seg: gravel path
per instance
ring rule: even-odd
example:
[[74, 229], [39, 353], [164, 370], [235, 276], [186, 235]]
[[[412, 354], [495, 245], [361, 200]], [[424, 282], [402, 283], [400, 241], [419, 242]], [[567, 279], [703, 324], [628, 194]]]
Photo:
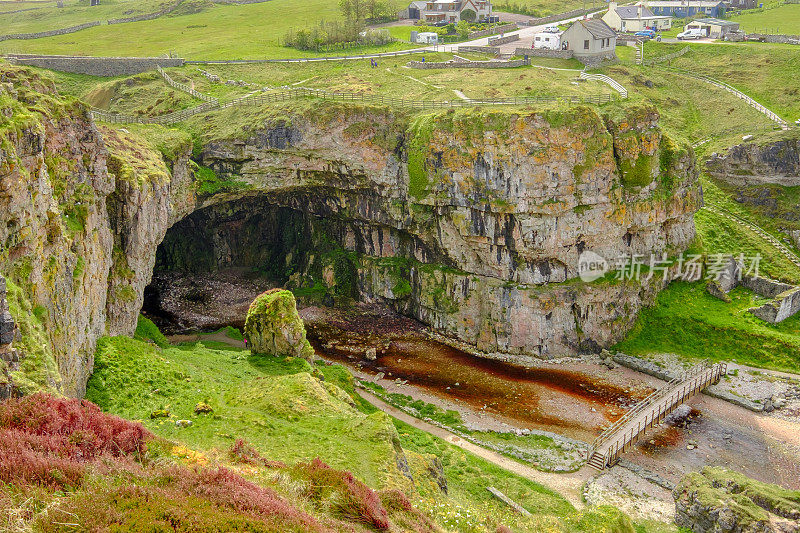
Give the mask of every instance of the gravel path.
[[504, 469], [538, 483], [560, 494], [566, 499], [577, 509], [581, 509], [585, 507], [581, 494], [583, 484], [590, 479], [594, 471], [587, 466], [576, 472], [564, 474], [556, 474], [539, 471], [492, 451], [478, 446], [455, 435], [443, 429], [411, 416], [400, 410], [388, 404], [369, 392], [362, 389], [358, 393], [372, 405], [395, 418], [420, 430], [425, 431], [488, 461]]

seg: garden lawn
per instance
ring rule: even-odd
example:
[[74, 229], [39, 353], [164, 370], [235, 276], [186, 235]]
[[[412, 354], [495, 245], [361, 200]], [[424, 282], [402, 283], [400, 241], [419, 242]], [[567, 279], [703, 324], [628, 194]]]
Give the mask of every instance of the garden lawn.
[[645, 357], [649, 354], [664, 353], [673, 353], [695, 360], [708, 358], [714, 361], [730, 361], [762, 368], [796, 373], [800, 373], [800, 316], [796, 315], [777, 325], [768, 324], [747, 312], [748, 308], [764, 303], [766, 300], [743, 288], [737, 288], [730, 292], [731, 302], [727, 303], [708, 294], [705, 289], [705, 283], [673, 282], [668, 288], [660, 293], [654, 306], [641, 312], [636, 324], [625, 340], [614, 348], [628, 354]]

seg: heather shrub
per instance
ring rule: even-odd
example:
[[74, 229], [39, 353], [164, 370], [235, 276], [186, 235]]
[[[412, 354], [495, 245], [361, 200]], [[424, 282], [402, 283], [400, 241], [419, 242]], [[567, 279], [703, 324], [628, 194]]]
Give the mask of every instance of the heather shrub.
[[368, 487], [354, 478], [353, 473], [333, 469], [316, 457], [310, 464], [298, 463], [294, 468], [294, 472], [306, 481], [305, 496], [318, 503], [327, 505], [332, 512], [346, 519], [364, 523], [369, 526], [382, 530], [388, 529], [389, 525], [388, 514], [377, 494]]
[[255, 533], [313, 532], [322, 530], [311, 518], [284, 503], [285, 509], [273, 513], [243, 512], [231, 507], [193, 494], [175, 486], [160, 487], [151, 485], [125, 485], [105, 487], [93, 491], [76, 493], [69, 499], [69, 504], [55, 510], [40, 518], [37, 529], [45, 533], [64, 531], [64, 523], [80, 523], [82, 531], [140, 531], [184, 533], [215, 533], [227, 531], [244, 531]]
[[22, 398], [7, 400], [0, 405], [0, 481], [47, 486], [55, 488], [74, 487], [80, 484], [87, 464], [102, 456], [119, 457], [131, 454], [141, 455], [146, 449], [146, 441], [153, 437], [141, 426], [104, 413], [92, 403], [80, 400], [58, 398], [45, 394], [36, 394]]
[[237, 439], [230, 449], [229, 454], [230, 459], [235, 463], [243, 464], [264, 466], [268, 468], [287, 468], [286, 464], [280, 461], [273, 461], [265, 458], [249, 443], [242, 439]]

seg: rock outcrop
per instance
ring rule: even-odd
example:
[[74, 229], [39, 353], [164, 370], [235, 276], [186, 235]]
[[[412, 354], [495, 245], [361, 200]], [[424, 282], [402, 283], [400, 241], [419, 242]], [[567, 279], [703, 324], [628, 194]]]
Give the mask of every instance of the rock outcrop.
[[[558, 111], [464, 109], [414, 116], [382, 109], [328, 103], [319, 106], [275, 105], [243, 118], [227, 109], [200, 118], [202, 137], [194, 140], [176, 130], [97, 127], [82, 105], [56, 95], [51, 83], [21, 68], [3, 66], [2, 105], [8, 103], [11, 128], [0, 122], [3, 145], [0, 161], [0, 269], [24, 290], [44, 322], [63, 381], [63, 392], [80, 395], [91, 369], [95, 342], [99, 335], [132, 333], [162, 240], [167, 262], [177, 260], [192, 250], [173, 236], [202, 235], [214, 269], [232, 265], [237, 257], [260, 269], [259, 256], [241, 252], [248, 244], [241, 229], [256, 213], [279, 224], [271, 232], [285, 244], [293, 230], [303, 230], [272, 266], [296, 268], [290, 287], [320, 287], [336, 301], [379, 300], [483, 351], [551, 357], [602, 347], [617, 341], [632, 324], [640, 307], [650, 302], [663, 283], [656, 279], [584, 282], [577, 279], [579, 254], [591, 250], [612, 261], [623, 255], [678, 254], [694, 237], [693, 214], [702, 202], [692, 150], [676, 146], [658, 127], [658, 115], [650, 108], [632, 107], [602, 117], [590, 106]], [[297, 228], [280, 224], [295, 220]]]
[[10, 373], [18, 369], [19, 358], [17, 353], [12, 346], [16, 329], [16, 325], [10, 313], [6, 295], [7, 291], [5, 278], [0, 275], [0, 400], [11, 397], [14, 393], [14, 387], [12, 378]]
[[314, 351], [306, 337], [306, 329], [298, 313], [294, 295], [290, 291], [279, 289], [273, 289], [262, 294], [254, 300], [247, 314], [244, 331], [245, 336], [248, 340], [251, 352], [261, 355], [300, 357], [310, 361], [314, 361]]
[[676, 524], [698, 533], [800, 533], [800, 492], [783, 489], [779, 486], [758, 482], [739, 473], [719, 468], [705, 467], [702, 472], [694, 472], [685, 476], [673, 492], [676, 502]]
[[713, 154], [706, 163], [706, 170], [713, 177], [738, 185], [754, 185], [775, 184], [785, 186], [795, 186], [800, 185], [800, 137], [795, 133], [780, 133], [780, 139], [744, 143], [733, 147], [723, 154]]

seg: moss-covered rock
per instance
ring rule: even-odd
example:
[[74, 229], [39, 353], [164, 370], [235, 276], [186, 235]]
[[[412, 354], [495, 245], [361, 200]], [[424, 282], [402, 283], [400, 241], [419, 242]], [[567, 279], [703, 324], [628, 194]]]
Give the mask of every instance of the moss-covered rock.
[[314, 351], [306, 337], [306, 331], [302, 320], [298, 315], [295, 297], [289, 290], [273, 289], [262, 294], [253, 301], [247, 315], [245, 326], [245, 336], [249, 340], [252, 352], [257, 354], [300, 357], [310, 361], [314, 360]]
[[706, 467], [700, 472], [693, 472], [684, 477], [674, 491], [676, 502], [676, 524], [698, 533], [735, 531], [743, 533], [800, 532], [800, 491], [787, 490], [775, 485], [759, 482], [739, 473], [721, 468]]

